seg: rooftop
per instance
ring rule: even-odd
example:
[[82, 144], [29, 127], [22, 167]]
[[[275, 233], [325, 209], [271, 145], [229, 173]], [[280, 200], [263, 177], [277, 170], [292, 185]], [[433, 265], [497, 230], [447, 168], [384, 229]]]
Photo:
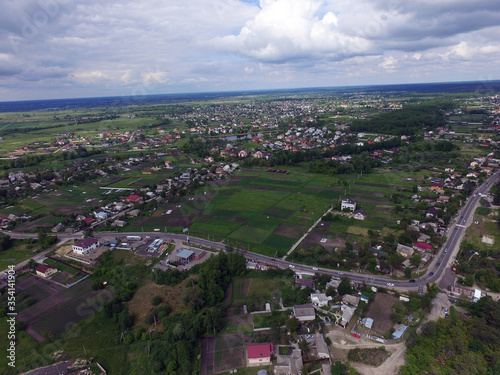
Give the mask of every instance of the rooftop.
[[266, 358], [270, 357], [273, 352], [273, 344], [271, 343], [264, 343], [262, 344], [248, 344], [247, 347], [247, 355], [249, 359], [262, 358]]

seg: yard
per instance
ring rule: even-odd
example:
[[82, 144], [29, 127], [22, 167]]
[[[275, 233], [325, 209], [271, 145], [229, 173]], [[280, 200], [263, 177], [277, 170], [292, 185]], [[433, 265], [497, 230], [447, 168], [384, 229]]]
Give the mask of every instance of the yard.
[[400, 300], [396, 297], [389, 294], [379, 292], [375, 294], [375, 300], [369, 304], [369, 308], [366, 314], [366, 316], [374, 320], [373, 326], [372, 330], [376, 332], [381, 335], [388, 333], [394, 324], [391, 319], [390, 316], [392, 312], [392, 305]]

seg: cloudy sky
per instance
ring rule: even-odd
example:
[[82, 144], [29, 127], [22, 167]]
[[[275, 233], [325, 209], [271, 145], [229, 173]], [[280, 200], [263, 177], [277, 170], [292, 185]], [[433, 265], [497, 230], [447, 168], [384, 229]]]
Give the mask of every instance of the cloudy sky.
[[235, 0], [1, 0], [0, 5], [0, 101], [16, 100], [190, 92], [377, 84], [456, 81], [484, 81], [500, 79], [500, 2], [492, 0]]

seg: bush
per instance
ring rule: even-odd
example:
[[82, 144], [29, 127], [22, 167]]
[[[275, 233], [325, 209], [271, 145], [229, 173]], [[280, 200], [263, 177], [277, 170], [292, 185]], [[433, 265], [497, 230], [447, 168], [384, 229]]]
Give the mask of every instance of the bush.
[[154, 297], [153, 297], [151, 302], [153, 305], [154, 306], [158, 306], [162, 301], [162, 300], [161, 296], [156, 296]]

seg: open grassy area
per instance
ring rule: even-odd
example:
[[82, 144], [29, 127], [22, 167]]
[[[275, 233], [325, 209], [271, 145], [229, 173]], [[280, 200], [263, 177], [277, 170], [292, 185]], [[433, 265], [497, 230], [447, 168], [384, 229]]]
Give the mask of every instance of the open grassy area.
[[8, 249], [0, 252], [0, 271], [6, 269], [10, 265], [16, 264], [25, 260], [29, 258], [34, 255], [34, 251], [38, 250], [39, 247], [35, 244], [27, 244], [20, 240], [14, 240], [12, 246]]

